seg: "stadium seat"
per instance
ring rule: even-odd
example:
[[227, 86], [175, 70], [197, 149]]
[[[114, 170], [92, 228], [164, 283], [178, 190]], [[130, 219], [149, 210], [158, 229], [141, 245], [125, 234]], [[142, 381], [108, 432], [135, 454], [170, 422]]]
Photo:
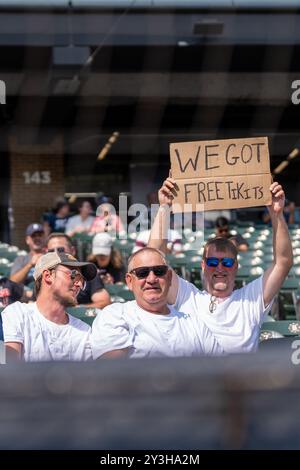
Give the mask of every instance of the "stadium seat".
[[67, 312], [71, 315], [83, 321], [91, 326], [97, 314], [98, 309], [93, 308], [89, 308], [82, 306], [83, 307], [78, 306], [80, 307], [71, 307], [67, 308]]
[[9, 277], [11, 268], [10, 265], [5, 265], [1, 264], [0, 267], [0, 277]]
[[271, 331], [276, 332], [286, 337], [289, 336], [296, 336], [300, 335], [300, 321], [294, 320], [296, 321], [280, 320], [282, 321], [277, 321], [267, 322], [263, 323], [261, 327], [261, 332], [266, 331]]
[[126, 284], [108, 284], [104, 286], [111, 296], [113, 302], [118, 301], [120, 300], [116, 299], [119, 297], [126, 301], [130, 300], [134, 300], [134, 296], [132, 292], [128, 288]]

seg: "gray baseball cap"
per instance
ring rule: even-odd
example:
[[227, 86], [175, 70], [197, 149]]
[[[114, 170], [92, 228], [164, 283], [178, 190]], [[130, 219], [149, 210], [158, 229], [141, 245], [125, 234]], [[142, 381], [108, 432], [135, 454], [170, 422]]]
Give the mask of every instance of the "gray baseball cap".
[[70, 254], [63, 252], [55, 251], [53, 252], [49, 252], [41, 256], [36, 263], [35, 268], [33, 275], [34, 279], [36, 280], [40, 278], [44, 270], [50, 269], [54, 268], [59, 265], [62, 265], [73, 268], [80, 268], [81, 273], [87, 281], [94, 279], [97, 273], [97, 269], [94, 263], [86, 262], [80, 262], [74, 257]]
[[38, 223], [33, 223], [28, 226], [27, 225], [26, 232], [26, 236], [30, 236], [37, 232], [44, 232], [44, 229], [42, 225]]

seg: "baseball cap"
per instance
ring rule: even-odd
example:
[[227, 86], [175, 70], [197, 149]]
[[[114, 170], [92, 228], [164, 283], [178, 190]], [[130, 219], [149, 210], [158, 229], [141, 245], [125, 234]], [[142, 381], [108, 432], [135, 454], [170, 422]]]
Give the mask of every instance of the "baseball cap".
[[29, 225], [28, 225], [26, 229], [26, 236], [30, 236], [34, 234], [36, 232], [44, 232], [44, 229], [42, 225], [38, 223], [33, 223]]
[[93, 280], [96, 275], [97, 269], [94, 263], [86, 262], [80, 262], [74, 257], [70, 254], [63, 252], [56, 251], [54, 252], [49, 252], [41, 256], [36, 263], [35, 268], [33, 276], [36, 281], [42, 274], [44, 270], [50, 269], [54, 268], [59, 265], [63, 265], [69, 267], [76, 267], [81, 268], [81, 273], [87, 281]]
[[112, 253], [111, 252], [113, 241], [110, 235], [106, 233], [99, 233], [95, 235], [95, 236], [92, 243], [92, 254], [95, 255], [103, 255], [108, 256]]

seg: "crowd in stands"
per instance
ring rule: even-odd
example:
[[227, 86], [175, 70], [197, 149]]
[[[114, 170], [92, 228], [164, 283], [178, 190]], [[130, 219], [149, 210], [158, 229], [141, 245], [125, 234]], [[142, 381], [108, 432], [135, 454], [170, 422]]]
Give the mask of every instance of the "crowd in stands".
[[[25, 240], [28, 250], [16, 256], [11, 266], [9, 275], [0, 277], [0, 307], [5, 308], [2, 312], [3, 329], [8, 360], [42, 361], [53, 360], [89, 360], [101, 357], [132, 357], [220, 355], [236, 352], [248, 352], [257, 350], [261, 324], [266, 315], [270, 313], [281, 287], [292, 266], [293, 254], [287, 226], [295, 223], [295, 204], [286, 201], [282, 187], [277, 182], [271, 185], [272, 203], [263, 214], [263, 220], [273, 233], [273, 254], [268, 266], [256, 278], [236, 288], [240, 259], [251, 250], [250, 231], [241, 232], [230, 226], [229, 214], [216, 216], [213, 228], [204, 230], [201, 241], [195, 235], [192, 241], [183, 232], [168, 227], [166, 214], [174, 196], [175, 184], [173, 178], [167, 178], [159, 191], [159, 209], [151, 230], [143, 230], [122, 241], [117, 235], [124, 232], [124, 225], [109, 203], [102, 204], [94, 214], [91, 201], [83, 200], [78, 204], [78, 214], [71, 215], [69, 202], [60, 199], [52, 211], [43, 215], [40, 222], [29, 223], [25, 233]], [[180, 277], [189, 262], [196, 259], [201, 270], [201, 291], [186, 276]], [[97, 309], [93, 313], [96, 317], [91, 327], [76, 317], [76, 308]], [[119, 287], [132, 293], [133, 300], [116, 302], [114, 296]], [[79, 258], [79, 243], [85, 242], [85, 250]], [[250, 260], [254, 267], [255, 256]], [[68, 313], [67, 307], [75, 309]]]

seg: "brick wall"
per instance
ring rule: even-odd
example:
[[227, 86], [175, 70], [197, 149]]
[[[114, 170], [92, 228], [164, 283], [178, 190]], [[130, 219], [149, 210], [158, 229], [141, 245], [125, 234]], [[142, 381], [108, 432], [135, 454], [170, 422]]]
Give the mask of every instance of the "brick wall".
[[50, 207], [52, 207], [56, 198], [64, 195], [65, 190], [64, 185], [64, 170], [62, 144], [60, 140], [55, 142], [51, 145], [45, 146], [33, 145], [35, 146], [19, 145], [14, 141], [10, 141], [10, 155], [11, 177], [10, 182], [11, 204], [13, 211], [14, 226], [11, 235], [11, 242], [21, 248], [25, 248], [25, 232], [26, 226], [30, 223], [40, 221], [42, 213]]

